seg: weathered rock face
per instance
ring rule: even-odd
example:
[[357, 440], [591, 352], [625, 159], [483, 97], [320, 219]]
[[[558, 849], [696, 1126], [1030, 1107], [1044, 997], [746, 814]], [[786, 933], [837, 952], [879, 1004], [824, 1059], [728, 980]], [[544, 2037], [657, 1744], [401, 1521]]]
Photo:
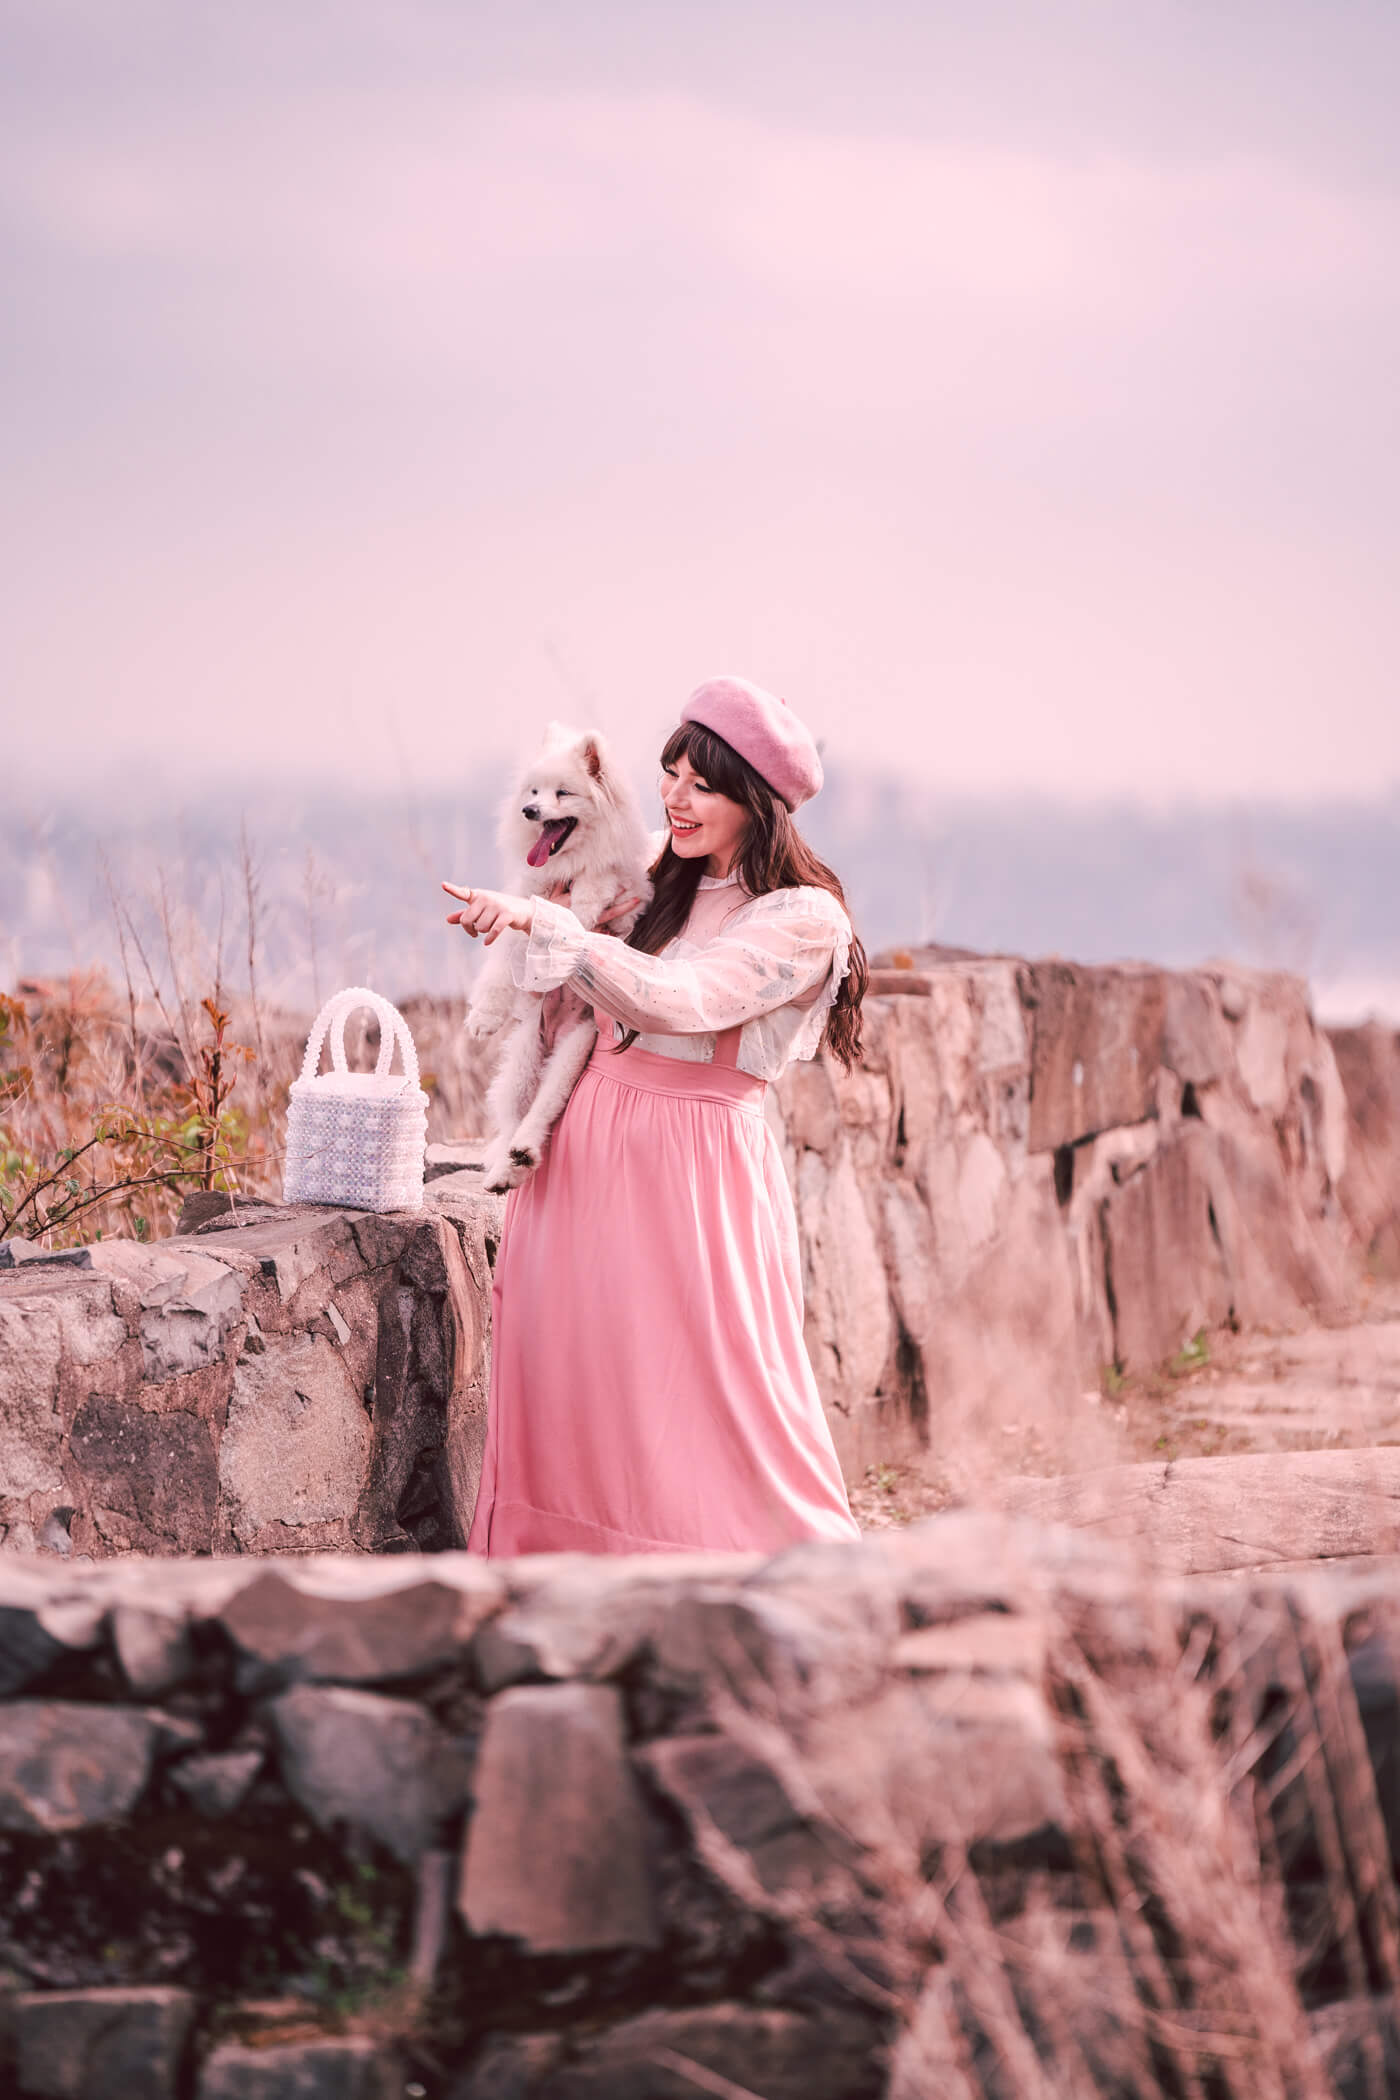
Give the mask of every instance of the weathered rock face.
[[[1357, 2094], [1393, 2050], [1400, 1979], [1400, 1608], [1393, 1563], [1264, 1580], [1176, 1579], [1067, 1532], [962, 1513], [855, 1547], [604, 1562], [573, 1555], [486, 1565], [467, 1556], [115, 1561], [79, 1568], [13, 1555], [0, 1559], [9, 1696], [0, 1698], [0, 2091], [45, 2100], [512, 2100], [650, 2100], [700, 2091], [807, 2100], [1010, 2100], [1011, 2094], [1321, 2096], [1324, 2068]], [[165, 1690], [148, 1693], [154, 1644], [131, 1629], [157, 1617], [179, 1633], [161, 1650]]]
[[1366, 1167], [1353, 1169], [1351, 1210], [1340, 1200], [1355, 1127], [1329, 1038], [1315, 1027], [1301, 981], [1235, 969], [1176, 974], [1134, 965], [1104, 968], [914, 956], [915, 968], [876, 979], [905, 989], [868, 1003], [866, 1063], [849, 1078], [824, 1063], [790, 1069], [771, 1103], [794, 1187], [805, 1254], [809, 1351], [849, 1475], [922, 1448], [958, 1446], [970, 1424], [995, 1418], [1007, 1395], [1032, 1391], [1052, 1419], [1108, 1366], [1139, 1371], [1159, 1366], [1203, 1327], [1293, 1325], [1344, 1306], [1353, 1287], [1356, 1249], [1384, 1231], [1400, 1169], [1400, 1076], [1392, 1084], [1378, 1043], [1348, 1057], [1348, 1071], [1365, 1073]]
[[376, 1551], [460, 1545], [470, 1514], [485, 1428], [490, 1273], [500, 1209], [468, 1171], [436, 1180], [422, 1214], [393, 1216], [261, 1205], [206, 1218], [189, 1232], [153, 1246], [101, 1241], [74, 1260], [27, 1259], [0, 1273], [0, 1518], [10, 1547], [42, 1543], [63, 1554], [256, 1552], [336, 1548]]
[[1362, 1027], [1331, 1030], [1330, 1036], [1349, 1108], [1349, 1138], [1346, 1165], [1338, 1183], [1342, 1205], [1368, 1263], [1377, 1273], [1400, 1277], [1400, 1102], [1400, 1033], [1374, 1022]]

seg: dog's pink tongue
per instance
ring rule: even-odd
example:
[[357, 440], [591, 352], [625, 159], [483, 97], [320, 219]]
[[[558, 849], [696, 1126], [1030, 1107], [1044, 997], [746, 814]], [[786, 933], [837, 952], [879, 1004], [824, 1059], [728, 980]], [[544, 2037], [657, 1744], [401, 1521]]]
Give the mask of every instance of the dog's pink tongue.
[[547, 859], [555, 839], [565, 831], [566, 825], [563, 820], [549, 820], [542, 827], [540, 835], [527, 855], [527, 864], [533, 867], [541, 866]]

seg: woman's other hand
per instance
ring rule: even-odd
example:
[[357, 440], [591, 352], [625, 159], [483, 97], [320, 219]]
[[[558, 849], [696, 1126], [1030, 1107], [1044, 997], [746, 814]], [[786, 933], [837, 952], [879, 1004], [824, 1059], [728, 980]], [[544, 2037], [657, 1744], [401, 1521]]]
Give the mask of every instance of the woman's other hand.
[[535, 900], [486, 889], [461, 888], [444, 881], [442, 887], [445, 892], [462, 901], [463, 909], [448, 915], [448, 923], [458, 925], [473, 937], [481, 935], [488, 946], [508, 930], [529, 931]]

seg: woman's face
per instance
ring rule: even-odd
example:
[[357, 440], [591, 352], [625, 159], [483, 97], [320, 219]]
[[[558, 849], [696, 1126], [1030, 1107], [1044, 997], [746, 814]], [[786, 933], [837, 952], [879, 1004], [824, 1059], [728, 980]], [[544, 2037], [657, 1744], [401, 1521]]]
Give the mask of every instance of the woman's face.
[[705, 859], [709, 875], [726, 876], [747, 834], [751, 815], [743, 805], [710, 788], [702, 776], [697, 774], [684, 754], [672, 764], [663, 763], [660, 791], [669, 826], [672, 851], [681, 859]]

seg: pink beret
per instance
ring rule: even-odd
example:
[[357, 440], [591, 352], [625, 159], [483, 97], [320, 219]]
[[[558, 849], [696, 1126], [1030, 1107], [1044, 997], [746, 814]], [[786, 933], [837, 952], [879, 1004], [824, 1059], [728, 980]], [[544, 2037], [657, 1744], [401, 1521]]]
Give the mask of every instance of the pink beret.
[[752, 766], [792, 812], [817, 793], [823, 783], [823, 766], [813, 737], [784, 701], [743, 679], [722, 677], [704, 681], [691, 695], [682, 711], [682, 722], [696, 722], [716, 734]]

